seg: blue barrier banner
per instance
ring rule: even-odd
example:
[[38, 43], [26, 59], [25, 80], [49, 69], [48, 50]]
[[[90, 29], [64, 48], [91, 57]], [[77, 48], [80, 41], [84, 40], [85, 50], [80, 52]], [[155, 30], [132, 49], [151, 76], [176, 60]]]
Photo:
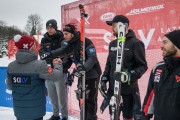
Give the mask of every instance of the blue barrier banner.
[[[9, 107], [13, 107], [12, 96], [12, 91], [7, 88], [9, 87], [7, 87], [5, 82], [6, 80], [6, 75], [7, 67], [0, 67], [0, 87], [1, 85], [0, 89], [0, 93], [1, 91], [0, 96], [0, 106]], [[47, 97], [46, 106], [46, 110], [49, 112], [53, 111], [52, 110], [51, 104], [49, 100], [49, 97]]]

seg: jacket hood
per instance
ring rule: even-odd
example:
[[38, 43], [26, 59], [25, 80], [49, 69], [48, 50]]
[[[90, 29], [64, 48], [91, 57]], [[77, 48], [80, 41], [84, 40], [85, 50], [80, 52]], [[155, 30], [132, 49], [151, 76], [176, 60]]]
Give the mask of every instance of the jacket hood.
[[129, 29], [127, 34], [126, 35], [127, 39], [128, 38], [136, 37], [134, 31], [131, 29]]
[[38, 56], [37, 55], [34, 51], [28, 50], [22, 50], [20, 49], [16, 54], [16, 61], [21, 64], [24, 64], [32, 61], [37, 60]]

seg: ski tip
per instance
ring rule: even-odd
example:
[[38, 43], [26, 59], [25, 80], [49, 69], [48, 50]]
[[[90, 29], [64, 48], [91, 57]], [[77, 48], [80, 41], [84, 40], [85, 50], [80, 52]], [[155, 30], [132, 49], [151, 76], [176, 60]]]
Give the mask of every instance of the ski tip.
[[83, 5], [81, 4], [79, 4], [79, 8], [82, 9], [83, 7]]

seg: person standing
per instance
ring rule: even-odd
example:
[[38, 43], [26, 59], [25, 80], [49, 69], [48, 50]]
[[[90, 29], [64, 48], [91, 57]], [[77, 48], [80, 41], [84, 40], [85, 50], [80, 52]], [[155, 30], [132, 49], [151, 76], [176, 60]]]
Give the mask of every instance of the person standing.
[[[126, 25], [126, 36], [125, 34], [126, 39], [124, 48], [124, 52], [122, 70], [121, 72], [124, 72], [130, 79], [130, 81], [125, 83], [121, 83], [121, 93], [123, 103], [120, 109], [122, 110], [123, 115], [123, 119], [128, 120], [132, 120], [134, 116], [134, 120], [140, 120], [141, 114], [141, 105], [139, 89], [138, 85], [138, 81], [141, 77], [146, 71], [148, 67], [147, 68], [147, 63], [145, 57], [145, 50], [143, 42], [137, 39], [133, 30], [129, 29], [128, 28], [129, 24], [129, 20], [126, 16], [122, 15], [116, 15], [113, 19], [112, 21], [106, 21], [106, 23], [112, 27], [113, 34], [117, 37], [118, 35], [117, 26], [118, 22], [121, 22]], [[114, 74], [116, 66], [117, 48], [117, 39], [114, 40], [109, 43], [109, 52], [104, 72], [101, 78], [99, 89], [103, 96], [105, 96], [103, 103], [101, 106], [101, 110], [104, 111], [104, 110], [109, 104], [110, 99], [111, 97], [114, 93], [114, 83], [115, 79], [114, 78]], [[105, 83], [109, 82], [109, 86], [108, 91]]]
[[[67, 98], [66, 91], [65, 78], [65, 74], [61, 73], [58, 73], [62, 75], [61, 77], [53, 81], [47, 81], [46, 83], [47, 85], [48, 95], [52, 104], [53, 112], [53, 114], [49, 120], [61, 120], [59, 119], [66, 120], [68, 117]], [[43, 57], [44, 54], [49, 52], [53, 50], [55, 50], [61, 47], [61, 43], [63, 39], [64, 40], [63, 34], [61, 31], [57, 30], [57, 24], [56, 20], [52, 19], [51, 19], [47, 21], [46, 26], [47, 31], [44, 35], [44, 36], [41, 41], [41, 48], [39, 52], [40, 56], [41, 59], [45, 59]], [[44, 60], [46, 60], [47, 64], [51, 65], [52, 69], [54, 67], [52, 63], [53, 58], [48, 58]], [[59, 112], [61, 112], [62, 117], [60, 119]], [[58, 56], [56, 57], [60, 57], [62, 56]], [[62, 68], [63, 70], [63, 66], [61, 66]]]
[[150, 120], [154, 114], [154, 120], [180, 120], [180, 69], [180, 30], [175, 30], [166, 34], [165, 34], [162, 40], [161, 50], [162, 50], [163, 61], [160, 62], [155, 65], [152, 70], [150, 76], [146, 95], [144, 99], [143, 107], [143, 111], [145, 116], [145, 120]]
[[[56, 50], [54, 50], [44, 56], [48, 57], [57, 56], [61, 55], [65, 53], [65, 57], [63, 61], [63, 68], [65, 69], [69, 69], [73, 63], [77, 66], [76, 67], [74, 74], [76, 76], [80, 79], [82, 78], [82, 71], [85, 71], [86, 79], [85, 77], [86, 83], [86, 89], [85, 112], [85, 120], [97, 120], [97, 103], [98, 89], [99, 79], [101, 74], [101, 70], [99, 62], [97, 58], [96, 51], [95, 47], [90, 39], [86, 38], [85, 39], [85, 62], [83, 66], [80, 60], [80, 52], [81, 46], [80, 48], [81, 43], [80, 36], [80, 32], [76, 30], [76, 28], [75, 26], [71, 24], [67, 24], [63, 29], [63, 32], [65, 40], [61, 42], [63, 47]], [[79, 96], [78, 92], [77, 95], [78, 96]]]
[[12, 62], [8, 65], [7, 72], [7, 76], [6, 83], [8, 87], [8, 88], [12, 90], [13, 104], [14, 113], [17, 119], [18, 120], [43, 120], [43, 116], [45, 115], [46, 111], [46, 93], [45, 80], [49, 81], [53, 81], [61, 76], [59, 73], [61, 70], [60, 59], [54, 59], [53, 61], [54, 69], [49, 68], [47, 65], [46, 61], [41, 60], [37, 60], [38, 58], [38, 54], [35, 42], [35, 40], [28, 36], [25, 36], [17, 35], [14, 37], [15, 45], [18, 49], [18, 51], [16, 54], [16, 60]]

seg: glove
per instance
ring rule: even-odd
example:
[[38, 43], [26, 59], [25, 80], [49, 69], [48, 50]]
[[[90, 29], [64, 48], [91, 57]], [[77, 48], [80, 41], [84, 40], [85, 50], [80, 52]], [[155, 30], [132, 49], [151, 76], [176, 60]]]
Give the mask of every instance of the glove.
[[107, 88], [106, 84], [108, 80], [108, 78], [107, 77], [103, 75], [101, 78], [101, 83], [100, 81], [99, 88], [100, 92], [103, 97], [107, 98]]
[[44, 60], [48, 58], [51, 58], [52, 56], [51, 52], [47, 52], [43, 54], [39, 57], [43, 60]]
[[72, 71], [71, 75], [68, 71], [68, 77], [66, 83], [66, 85], [72, 86], [72, 84], [74, 81], [74, 73]]
[[77, 64], [76, 68], [77, 66], [77, 68], [74, 73], [75, 76], [79, 78], [83, 76], [84, 75], [86, 70], [85, 71], [85, 67], [81, 64]]

